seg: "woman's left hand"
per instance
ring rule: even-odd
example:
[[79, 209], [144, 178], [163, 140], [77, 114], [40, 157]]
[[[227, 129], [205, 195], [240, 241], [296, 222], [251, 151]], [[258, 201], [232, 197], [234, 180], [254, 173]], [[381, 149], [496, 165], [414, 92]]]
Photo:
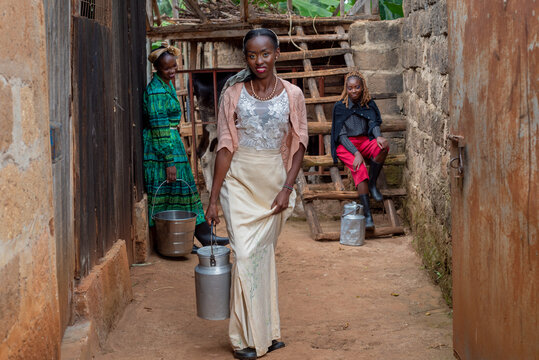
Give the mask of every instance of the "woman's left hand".
[[283, 211], [288, 208], [289, 201], [289, 197], [291, 193], [290, 189], [283, 188], [276, 197], [271, 206], [271, 208], [274, 208], [273, 215], [277, 214]]
[[376, 140], [378, 144], [379, 148], [383, 150], [388, 148], [389, 144], [387, 139], [383, 137], [379, 136], [381, 137], [377, 137]]

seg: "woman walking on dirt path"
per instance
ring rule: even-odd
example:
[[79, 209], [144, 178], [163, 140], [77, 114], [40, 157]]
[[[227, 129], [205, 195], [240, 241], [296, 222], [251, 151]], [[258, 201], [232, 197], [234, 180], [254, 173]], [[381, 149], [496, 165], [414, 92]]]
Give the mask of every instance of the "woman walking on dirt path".
[[302, 91], [294, 85], [277, 77], [274, 72], [275, 63], [280, 54], [277, 36], [270, 29], [255, 29], [248, 32], [243, 41], [243, 49], [248, 67], [228, 80], [220, 101], [218, 119], [218, 135], [219, 141], [212, 188], [206, 218], [208, 222], [219, 224], [217, 202], [219, 195], [235, 260], [232, 273], [231, 310], [229, 335], [236, 359], [253, 359], [285, 346], [281, 339], [277, 289], [277, 275], [275, 265], [275, 246], [283, 225], [292, 212], [296, 196], [293, 185], [300, 168], [308, 140], [305, 100]]
[[[205, 220], [203, 209], [184, 147], [177, 129], [181, 115], [181, 108], [172, 82], [176, 72], [176, 57], [180, 54], [180, 50], [163, 42], [160, 47], [151, 52], [148, 59], [154, 65], [156, 72], [145, 90], [143, 97], [143, 109], [145, 120], [145, 127], [143, 131], [144, 155], [144, 172], [145, 184], [148, 196], [149, 222], [152, 229], [154, 224], [151, 212], [156, 213], [167, 210], [182, 210], [197, 213], [195, 237], [205, 246], [210, 244], [210, 228]], [[227, 238], [218, 238], [218, 244], [223, 245], [229, 244]], [[157, 191], [163, 180], [168, 180], [165, 184]], [[155, 208], [151, 205], [155, 202]], [[193, 251], [197, 249], [195, 245]]]
[[[341, 98], [334, 106], [331, 137], [332, 156], [335, 164], [339, 158], [351, 171], [354, 182], [358, 192], [360, 202], [363, 206], [367, 229], [375, 228], [370, 210], [368, 194], [369, 190], [375, 201], [382, 201], [383, 197], [375, 185], [389, 150], [389, 143], [381, 134], [380, 126], [382, 122], [380, 112], [374, 100], [371, 99], [364, 77], [361, 73], [355, 71], [347, 74]], [[367, 171], [365, 158], [370, 159], [369, 171]]]

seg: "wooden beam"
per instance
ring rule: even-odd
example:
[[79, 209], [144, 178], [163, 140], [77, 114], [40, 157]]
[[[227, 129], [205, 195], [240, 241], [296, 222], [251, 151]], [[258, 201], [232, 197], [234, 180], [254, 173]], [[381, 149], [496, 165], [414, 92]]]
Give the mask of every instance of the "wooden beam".
[[[320, 156], [310, 155], [305, 155], [303, 161], [303, 167], [308, 168], [312, 166], [321, 166], [326, 167], [337, 166], [333, 162], [331, 155], [324, 155]], [[386, 159], [385, 165], [404, 165], [406, 162], [406, 154], [389, 154]], [[341, 166], [342, 164], [340, 161], [339, 163]]]
[[300, 197], [304, 206], [305, 215], [311, 232], [312, 237], [314, 238], [322, 231], [314, 206], [312, 202], [306, 202], [303, 198], [302, 194], [308, 190], [308, 184], [306, 183], [305, 174], [301, 168], [296, 179], [296, 183], [298, 187], [298, 194]]
[[279, 42], [282, 43], [292, 42], [293, 41], [297, 43], [300, 42], [314, 42], [333, 41], [337, 41], [342, 40], [346, 41], [350, 39], [348, 34], [341, 35], [335, 34], [319, 34], [319, 35], [289, 36], [286, 35], [282, 36], [278, 36]]
[[278, 60], [280, 62], [285, 61], [296, 60], [300, 60], [325, 57], [342, 55], [345, 54], [352, 53], [352, 49], [333, 48], [329, 49], [323, 49], [311, 50], [288, 52], [282, 52]]
[[321, 77], [337, 75], [344, 75], [351, 71], [347, 68], [337, 68], [333, 69], [322, 70], [312, 71], [295, 72], [283, 73], [279, 73], [278, 76], [283, 79], [311, 78], [317, 77]]
[[[390, 120], [384, 120], [380, 128], [382, 132], [391, 132], [406, 131], [406, 120], [388, 119]], [[308, 129], [309, 135], [323, 135], [331, 133], [331, 122], [324, 123], [312, 122], [308, 122]]]
[[[377, 227], [372, 231], [366, 231], [365, 238], [373, 238], [391, 235], [399, 235], [404, 234], [404, 229], [401, 225], [396, 227]], [[316, 237], [315, 235], [315, 240], [320, 241], [340, 241], [340, 232], [326, 232], [324, 233], [319, 233]]]
[[[322, 200], [355, 200], [359, 197], [357, 191], [316, 191], [310, 190], [303, 193], [303, 197], [305, 201]], [[381, 189], [380, 191], [384, 197], [395, 197], [406, 196], [406, 189], [398, 188], [400, 189]]]
[[186, 31], [171, 32], [164, 34], [150, 31], [147, 36], [150, 40], [165, 39], [172, 39], [182, 41], [192, 41], [194, 40], [202, 42], [217, 41], [224, 41], [232, 39], [242, 39], [249, 30], [247, 29], [240, 30], [225, 30], [203, 31], [193, 32], [195, 31], [184, 32]]
[[[331, 96], [315, 98], [306, 98], [305, 100], [307, 105], [312, 104], [334, 103], [340, 100], [341, 95], [335, 95], [335, 96]], [[372, 98], [375, 99], [392, 99], [397, 97], [397, 93], [379, 93], [377, 94], [372, 94]]]
[[184, 0], [184, 4], [191, 10], [195, 13], [195, 15], [199, 17], [202, 22], [204, 23], [208, 22], [208, 20], [206, 16], [202, 11], [199, 6], [197, 0]]
[[[363, 15], [357, 16], [348, 16], [344, 18], [338, 17], [332, 17], [316, 18], [292, 16], [292, 20], [293, 26], [313, 26], [313, 21], [318, 30], [318, 25], [338, 25], [351, 24], [358, 20], [373, 20], [371, 21], [379, 20], [379, 16]], [[291, 20], [287, 17], [279, 16], [266, 16], [262, 17], [249, 19], [249, 23], [258, 25], [289, 26]]]

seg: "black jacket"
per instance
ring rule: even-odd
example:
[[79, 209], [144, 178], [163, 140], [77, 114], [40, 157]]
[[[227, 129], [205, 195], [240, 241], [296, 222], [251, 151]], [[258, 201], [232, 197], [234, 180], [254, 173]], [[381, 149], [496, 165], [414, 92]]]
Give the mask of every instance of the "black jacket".
[[336, 149], [339, 144], [339, 135], [345, 121], [353, 114], [368, 119], [368, 136], [370, 140], [374, 139], [373, 130], [376, 126], [380, 126], [382, 122], [380, 112], [374, 100], [371, 99], [365, 106], [355, 106], [351, 109], [347, 108], [343, 101], [341, 100], [335, 103], [333, 110], [331, 137], [331, 153], [335, 164], [338, 160], [336, 153]]

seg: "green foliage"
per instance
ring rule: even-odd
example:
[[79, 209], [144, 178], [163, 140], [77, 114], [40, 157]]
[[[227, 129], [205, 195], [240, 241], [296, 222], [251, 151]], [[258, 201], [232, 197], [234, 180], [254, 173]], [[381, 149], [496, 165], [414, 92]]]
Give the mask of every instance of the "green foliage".
[[382, 20], [390, 20], [399, 18], [403, 17], [402, 0], [379, 0], [379, 4], [380, 16]]
[[[339, 8], [340, 4], [340, 0], [293, 0], [293, 4], [294, 12], [299, 15], [313, 17], [331, 17], [335, 10]], [[403, 17], [402, 0], [379, 0], [380, 16], [382, 20], [390, 20]], [[250, 3], [262, 9], [266, 9], [273, 8], [277, 9], [282, 13], [286, 13], [287, 9], [287, 0], [249, 0]], [[158, 0], [158, 4], [161, 14], [165, 14], [172, 17], [172, 11], [173, 7], [172, 0]], [[348, 12], [357, 0], [345, 0], [345, 11]], [[178, 2], [180, 7], [184, 8], [183, 0]], [[239, 5], [240, 0], [232, 0]]]

